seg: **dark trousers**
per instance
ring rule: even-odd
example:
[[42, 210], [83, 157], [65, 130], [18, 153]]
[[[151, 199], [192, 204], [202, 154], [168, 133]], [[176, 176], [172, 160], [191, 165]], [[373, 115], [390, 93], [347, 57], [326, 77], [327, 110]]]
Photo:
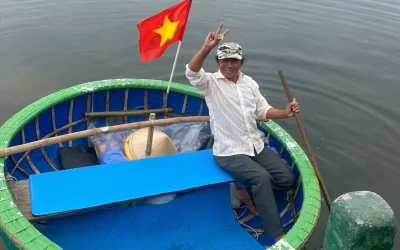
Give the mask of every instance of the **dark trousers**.
[[287, 192], [295, 187], [295, 177], [292, 171], [281, 159], [274, 151], [266, 146], [258, 155], [250, 156], [242, 154], [231, 156], [213, 156], [219, 166], [229, 173], [236, 182], [238, 188], [242, 187], [249, 188], [262, 223], [264, 227], [264, 234], [275, 237], [284, 234], [283, 228], [280, 222], [280, 217], [275, 199], [286, 199]]

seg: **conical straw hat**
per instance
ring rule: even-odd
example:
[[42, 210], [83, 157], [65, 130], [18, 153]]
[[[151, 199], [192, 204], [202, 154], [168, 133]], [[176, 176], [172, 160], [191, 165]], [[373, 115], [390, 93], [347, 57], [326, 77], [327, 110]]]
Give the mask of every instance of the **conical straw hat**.
[[[128, 136], [125, 141], [124, 146], [125, 155], [131, 160], [141, 159], [146, 157], [146, 151], [148, 136], [149, 128], [143, 128], [136, 131]], [[171, 139], [164, 133], [158, 129], [154, 128], [151, 152], [150, 156], [159, 156], [177, 153], [177, 149]], [[140, 205], [163, 204], [174, 200], [177, 196], [176, 192], [175, 193], [170, 194], [144, 199], [136, 204]]]
[[[149, 128], [142, 128], [129, 135], [126, 139], [124, 145], [124, 150], [126, 155], [130, 160], [141, 159], [146, 157], [146, 151], [147, 143]], [[150, 156], [159, 156], [177, 153], [177, 149], [171, 139], [164, 133], [161, 130], [154, 128], [153, 134], [153, 138]]]

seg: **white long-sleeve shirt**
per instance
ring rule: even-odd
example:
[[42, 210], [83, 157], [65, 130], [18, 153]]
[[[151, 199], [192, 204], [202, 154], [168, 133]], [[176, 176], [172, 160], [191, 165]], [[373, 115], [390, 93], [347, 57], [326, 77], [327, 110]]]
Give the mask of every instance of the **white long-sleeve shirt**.
[[186, 76], [189, 80], [191, 84], [203, 94], [209, 110], [211, 131], [214, 137], [213, 154], [217, 156], [228, 156], [238, 154], [244, 154], [254, 156], [254, 148], [258, 154], [264, 147], [264, 143], [262, 139], [263, 134], [257, 127], [256, 118], [266, 118], [266, 113], [271, 107], [265, 98], [260, 93], [258, 84], [250, 77], [240, 72], [238, 80], [236, 84], [226, 79], [220, 71], [213, 73], [205, 72], [203, 68], [198, 72], [192, 72], [186, 64]]

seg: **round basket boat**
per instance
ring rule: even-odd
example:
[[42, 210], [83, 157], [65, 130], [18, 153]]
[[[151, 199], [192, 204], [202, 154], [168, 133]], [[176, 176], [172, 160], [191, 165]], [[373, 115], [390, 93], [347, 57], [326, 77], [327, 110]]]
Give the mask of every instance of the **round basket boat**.
[[[293, 202], [278, 201], [281, 220], [287, 234], [278, 242], [264, 235], [259, 217], [248, 212], [246, 207], [232, 207], [229, 198], [229, 182], [183, 190], [176, 198], [166, 204], [128, 205], [83, 210], [77, 213], [61, 213], [36, 216], [32, 209], [39, 187], [34, 190], [31, 182], [35, 177], [61, 173], [72, 174], [77, 171], [94, 173], [103, 171], [106, 165], [98, 163], [99, 158], [93, 135], [59, 142], [11, 154], [0, 159], [1, 168], [0, 213], [1, 236], [9, 249], [109, 249], [111, 243], [114, 249], [122, 249], [137, 244], [145, 249], [223, 249], [220, 242], [230, 240], [229, 249], [242, 249], [255, 243], [262, 249], [301, 249], [311, 236], [316, 226], [320, 214], [321, 196], [317, 178], [308, 157], [294, 139], [275, 122], [258, 122], [258, 126], [265, 136], [265, 145], [273, 149], [294, 172], [297, 178], [297, 185]], [[117, 79], [85, 83], [62, 90], [47, 96], [29, 105], [5, 122], [0, 129], [0, 148], [10, 148], [44, 139], [53, 138], [101, 127], [105, 134], [110, 126], [148, 121], [150, 112], [156, 114], [156, 120], [189, 116], [208, 117], [208, 109], [203, 96], [193, 86], [171, 82], [167, 108], [162, 108], [168, 85], [165, 81], [145, 79]], [[68, 206], [76, 200], [63, 200], [62, 193], [74, 183], [60, 178], [55, 185], [39, 188], [52, 194], [55, 199], [51, 205], [62, 203]], [[177, 155], [181, 154], [191, 161], [172, 160], [176, 169], [179, 165], [196, 166], [205, 162], [180, 145]], [[209, 154], [213, 144], [211, 133], [207, 140], [200, 143], [194, 152]], [[115, 165], [116, 176], [122, 180], [127, 178], [122, 165]], [[174, 155], [154, 157], [154, 161], [169, 162]], [[171, 185], [187, 177], [176, 175], [169, 176]], [[96, 183], [96, 174], [85, 177], [88, 183]], [[123, 138], [133, 131], [118, 134]], [[111, 171], [110, 182], [118, 182], [113, 176]], [[102, 197], [121, 191], [116, 189]], [[222, 194], [220, 198], [212, 198], [218, 193]], [[80, 191], [76, 190], [77, 200], [80, 196]], [[144, 169], [149, 169], [151, 165], [144, 165]], [[152, 189], [142, 185], [143, 190]], [[166, 130], [167, 125], [158, 127]], [[227, 204], [222, 200], [228, 197]], [[127, 219], [116, 220], [121, 216]], [[128, 217], [132, 219], [127, 226]], [[132, 162], [140, 163], [141, 159]]]

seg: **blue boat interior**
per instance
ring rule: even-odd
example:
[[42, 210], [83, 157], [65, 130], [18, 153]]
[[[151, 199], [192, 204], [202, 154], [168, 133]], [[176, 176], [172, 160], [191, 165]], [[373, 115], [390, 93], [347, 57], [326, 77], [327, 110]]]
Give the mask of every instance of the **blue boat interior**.
[[[117, 206], [48, 220], [43, 223], [33, 223], [42, 233], [65, 249], [99, 249], [122, 248], [148, 249], [238, 249], [262, 249], [275, 243], [274, 239], [263, 234], [262, 226], [258, 216], [253, 216], [243, 204], [238, 208], [231, 208], [229, 196], [229, 185], [226, 179], [222, 181], [214, 181], [195, 184], [192, 182], [182, 188], [177, 188], [178, 197], [170, 202], [163, 204]], [[86, 130], [91, 124], [100, 127], [149, 120], [147, 115], [110, 118], [85, 119], [85, 113], [90, 112], [154, 109], [162, 108], [164, 91], [160, 90], [130, 88], [132, 89], [116, 89], [86, 94], [58, 104], [40, 114], [37, 118], [30, 121], [13, 139], [10, 146], [14, 146], [48, 137]], [[86, 177], [88, 186], [91, 175], [103, 166], [99, 164], [89, 138], [81, 138], [32, 150], [29, 154], [17, 153], [7, 157], [5, 164], [6, 169], [17, 181], [33, 179], [37, 177], [54, 174], [59, 174], [59, 181], [66, 172], [83, 174], [85, 168], [91, 169]], [[259, 128], [266, 136], [265, 145], [275, 151], [294, 172], [298, 182], [293, 205], [286, 200], [277, 201], [282, 223], [286, 232], [292, 228], [300, 212], [303, 201], [303, 191], [299, 172], [290, 155], [277, 138], [260, 126]], [[168, 98], [168, 107], [173, 108], [175, 114], [187, 116], [208, 115], [208, 108], [202, 99], [170, 91]], [[200, 166], [193, 160], [188, 160], [176, 167], [175, 171], [163, 175], [163, 189], [156, 194], [170, 193], [178, 171], [185, 171], [184, 166], [193, 166], [189, 170]], [[80, 190], [69, 189], [69, 184], [51, 187], [41, 186], [41, 194], [49, 192], [56, 198], [68, 203], [60, 194], [66, 191], [73, 192], [79, 197]], [[136, 189], [137, 197], [146, 196], [145, 192], [150, 187], [144, 184], [143, 189]], [[117, 176], [126, 176], [125, 167], [115, 168]], [[80, 157], [67, 159], [61, 156], [73, 151]], [[210, 145], [203, 144], [197, 150], [201, 152], [209, 152]], [[117, 197], [122, 190], [113, 192], [103, 196]], [[213, 163], [207, 162], [209, 174], [212, 176]], [[146, 168], [157, 168], [160, 163], [151, 165], [147, 161]], [[88, 206], [84, 198], [77, 206]], [[44, 208], [51, 208], [51, 201], [45, 203]], [[163, 114], [157, 114], [156, 119], [166, 118]], [[147, 171], [148, 178], [151, 178], [151, 171]], [[148, 97], [145, 104], [145, 91]], [[114, 174], [109, 173], [108, 179]], [[103, 174], [107, 177], [107, 170]], [[52, 211], [43, 211], [44, 214]], [[139, 159], [135, 164], [140, 164]]]
[[47, 225], [47, 236], [64, 249], [136, 249], [140, 250], [155, 249], [195, 249], [199, 250], [214, 249], [260, 250], [265, 248], [256, 241], [252, 236], [242, 229], [235, 219], [229, 203], [229, 183], [221, 183], [207, 186], [182, 196], [172, 202], [165, 204], [148, 206], [144, 205], [115, 208], [80, 214], [49, 221]]

